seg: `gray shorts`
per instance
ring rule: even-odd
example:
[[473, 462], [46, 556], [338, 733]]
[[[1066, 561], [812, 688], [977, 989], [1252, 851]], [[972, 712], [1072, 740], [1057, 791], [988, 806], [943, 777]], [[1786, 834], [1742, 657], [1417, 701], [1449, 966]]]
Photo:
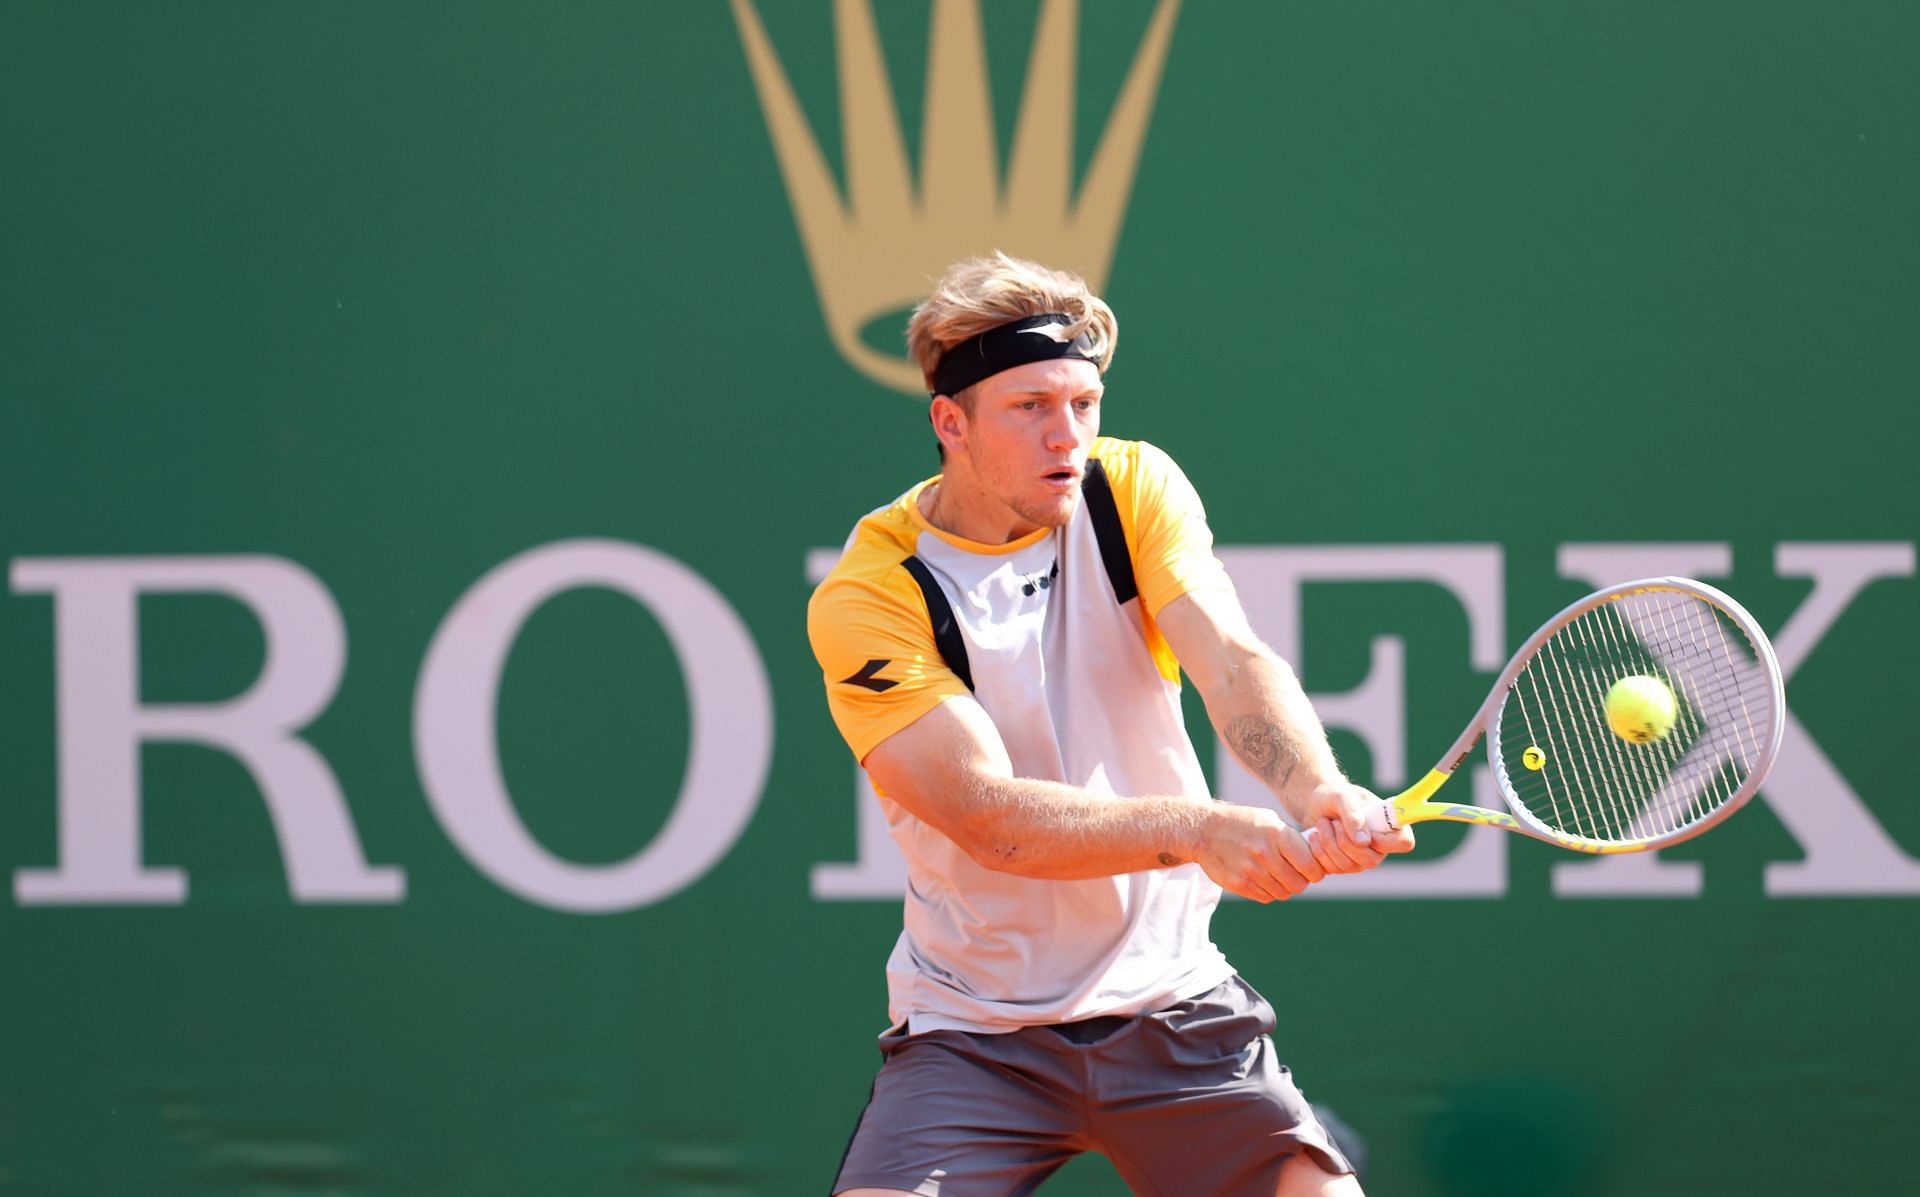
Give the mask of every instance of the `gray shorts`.
[[1030, 1193], [1074, 1155], [1093, 1150], [1108, 1157], [1134, 1194], [1151, 1197], [1271, 1197], [1284, 1161], [1304, 1150], [1332, 1174], [1354, 1171], [1274, 1053], [1274, 1011], [1264, 998], [1236, 976], [1207, 993], [1154, 1013], [984, 1034], [945, 1030], [882, 1037], [883, 1062], [831, 1192], [863, 1187], [889, 1188], [930, 1197], [1016, 1197]]

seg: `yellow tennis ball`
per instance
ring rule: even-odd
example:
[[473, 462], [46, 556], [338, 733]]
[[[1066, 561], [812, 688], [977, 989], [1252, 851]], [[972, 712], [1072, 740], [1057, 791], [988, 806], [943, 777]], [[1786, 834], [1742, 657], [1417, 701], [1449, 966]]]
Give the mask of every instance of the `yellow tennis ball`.
[[1662, 738], [1673, 729], [1677, 713], [1676, 699], [1670, 688], [1657, 678], [1643, 675], [1623, 677], [1611, 687], [1606, 697], [1605, 708], [1610, 727], [1620, 738], [1636, 743], [1647, 743]]
[[1545, 753], [1536, 746], [1528, 746], [1522, 753], [1522, 763], [1528, 770], [1537, 771], [1542, 769], [1546, 761]]

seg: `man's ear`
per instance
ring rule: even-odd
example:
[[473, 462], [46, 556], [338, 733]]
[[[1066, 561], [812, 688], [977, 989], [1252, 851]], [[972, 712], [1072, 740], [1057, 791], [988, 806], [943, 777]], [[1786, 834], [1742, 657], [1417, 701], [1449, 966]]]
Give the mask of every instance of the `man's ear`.
[[945, 452], [964, 451], [967, 443], [968, 422], [965, 410], [949, 396], [935, 395], [931, 402], [929, 416], [935, 434]]

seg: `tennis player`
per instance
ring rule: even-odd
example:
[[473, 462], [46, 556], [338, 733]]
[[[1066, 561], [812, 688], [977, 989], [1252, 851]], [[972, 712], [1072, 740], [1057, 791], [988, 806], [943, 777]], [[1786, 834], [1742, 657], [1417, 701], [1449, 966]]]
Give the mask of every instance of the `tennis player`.
[[[907, 340], [927, 380], [944, 470], [861, 520], [809, 607], [809, 632], [836, 725], [869, 775], [910, 868], [902, 934], [886, 966], [892, 1026], [879, 1038], [883, 1061], [834, 1183], [833, 1194], [999, 1197], [1028, 1193], [1080, 1151], [1105, 1153], [1135, 1193], [1172, 1197], [1358, 1195], [1353, 1169], [1293, 1083], [1270, 1038], [1276, 1015], [1210, 942], [1209, 921], [1223, 888], [1259, 902], [1285, 901], [1330, 874], [1364, 870], [1413, 845], [1410, 831], [1368, 837], [1362, 806], [1373, 796], [1344, 777], [1293, 672], [1253, 634], [1218, 559], [1199, 498], [1173, 460], [1150, 444], [1099, 437], [1104, 378], [1118, 338], [1114, 313], [1077, 277], [1002, 255], [954, 265], [912, 316]], [[1183, 721], [1178, 678], [1184, 666], [1221, 738], [1288, 812], [1212, 801]]]

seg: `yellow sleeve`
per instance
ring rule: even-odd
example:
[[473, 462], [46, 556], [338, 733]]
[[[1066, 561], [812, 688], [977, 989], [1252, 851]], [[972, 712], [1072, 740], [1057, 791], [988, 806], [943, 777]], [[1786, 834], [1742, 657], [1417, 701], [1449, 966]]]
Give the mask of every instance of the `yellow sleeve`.
[[1142, 441], [1129, 446], [1132, 458], [1125, 482], [1116, 484], [1117, 500], [1124, 523], [1130, 525], [1135, 571], [1143, 608], [1154, 617], [1170, 602], [1191, 590], [1229, 586], [1226, 571], [1213, 552], [1213, 539], [1199, 495], [1176, 463], [1163, 450]]
[[813, 652], [822, 669], [831, 716], [858, 761], [863, 762], [872, 749], [950, 697], [968, 694], [967, 686], [949, 668], [936, 647], [923, 596], [904, 568], [895, 567], [852, 575], [837, 571], [818, 587], [808, 606], [808, 630]]

